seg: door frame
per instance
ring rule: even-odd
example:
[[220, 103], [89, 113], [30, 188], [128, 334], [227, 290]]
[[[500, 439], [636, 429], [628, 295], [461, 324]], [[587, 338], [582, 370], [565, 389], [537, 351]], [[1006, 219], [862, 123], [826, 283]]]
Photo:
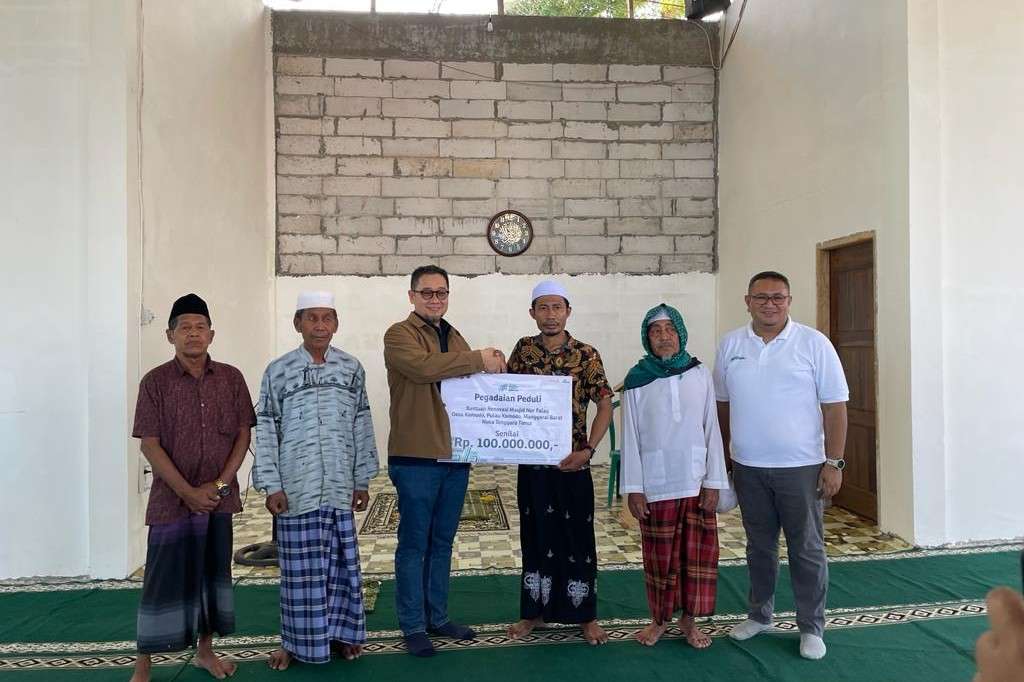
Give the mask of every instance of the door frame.
[[874, 362], [872, 370], [874, 374], [875, 404], [875, 451], [877, 479], [876, 504], [877, 526], [882, 527], [882, 505], [881, 457], [878, 400], [879, 385], [878, 362], [878, 257], [878, 247], [875, 230], [868, 230], [816, 243], [817, 310], [816, 321], [817, 329], [831, 340], [830, 333], [831, 313], [830, 252], [845, 247], [872, 242], [872, 251], [873, 279], [872, 284], [874, 304]]

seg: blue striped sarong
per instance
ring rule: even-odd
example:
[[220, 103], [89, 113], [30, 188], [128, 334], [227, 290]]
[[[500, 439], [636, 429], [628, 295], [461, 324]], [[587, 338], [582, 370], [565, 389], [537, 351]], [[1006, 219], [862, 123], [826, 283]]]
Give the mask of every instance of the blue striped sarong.
[[366, 642], [366, 632], [357, 541], [352, 510], [324, 507], [318, 510], [295, 516], [279, 516], [277, 520], [277, 539], [280, 569], [281, 636], [282, 647], [298, 660], [307, 663], [327, 663], [330, 659], [330, 644], [334, 640], [353, 645]]

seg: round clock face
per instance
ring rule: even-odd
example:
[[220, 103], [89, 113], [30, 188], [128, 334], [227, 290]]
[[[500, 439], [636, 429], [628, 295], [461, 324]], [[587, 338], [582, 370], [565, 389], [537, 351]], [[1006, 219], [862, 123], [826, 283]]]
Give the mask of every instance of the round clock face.
[[488, 224], [487, 237], [490, 245], [499, 255], [511, 257], [520, 255], [528, 249], [533, 239], [533, 229], [530, 220], [523, 214], [517, 211], [507, 210], [495, 215]]

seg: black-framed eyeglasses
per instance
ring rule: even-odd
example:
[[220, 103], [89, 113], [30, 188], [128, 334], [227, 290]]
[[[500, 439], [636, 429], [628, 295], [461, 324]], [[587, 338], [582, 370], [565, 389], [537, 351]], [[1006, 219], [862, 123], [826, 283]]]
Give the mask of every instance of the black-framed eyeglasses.
[[787, 302], [790, 297], [789, 295], [777, 294], [772, 295], [762, 294], [750, 295], [751, 300], [760, 305], [765, 305], [770, 302], [776, 305], [781, 305]]
[[422, 289], [420, 290], [412, 290], [416, 293], [425, 301], [428, 301], [435, 298], [440, 301], [446, 301], [449, 295], [449, 291], [445, 289], [434, 290], [430, 289]]

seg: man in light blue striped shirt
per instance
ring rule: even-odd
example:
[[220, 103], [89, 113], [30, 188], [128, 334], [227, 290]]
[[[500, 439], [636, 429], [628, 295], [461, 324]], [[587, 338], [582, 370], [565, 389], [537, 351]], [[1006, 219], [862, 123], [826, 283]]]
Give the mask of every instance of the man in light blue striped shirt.
[[308, 663], [328, 663], [332, 641], [337, 641], [346, 660], [359, 657], [366, 635], [354, 512], [367, 508], [369, 481], [378, 473], [378, 460], [363, 368], [356, 358], [330, 345], [339, 323], [331, 292], [303, 292], [299, 297], [293, 324], [304, 340], [301, 346], [270, 363], [262, 380], [257, 419], [255, 487], [267, 493], [266, 508], [277, 517], [277, 539], [280, 569], [282, 648], [272, 654], [269, 667], [279, 670], [287, 668], [293, 657]]

